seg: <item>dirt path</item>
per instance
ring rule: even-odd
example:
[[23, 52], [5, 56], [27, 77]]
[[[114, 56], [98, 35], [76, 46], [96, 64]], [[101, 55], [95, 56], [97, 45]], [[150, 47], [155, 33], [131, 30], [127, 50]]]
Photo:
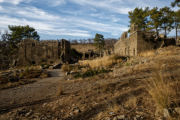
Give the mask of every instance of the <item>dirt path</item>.
[[49, 71], [52, 77], [38, 80], [34, 83], [21, 86], [14, 88], [7, 89], [3, 90], [0, 91], [0, 113], [1, 113], [10, 109], [19, 107], [29, 105], [36, 104], [52, 100], [54, 98], [55, 98], [58, 87], [59, 87], [60, 81], [62, 81], [64, 77], [64, 74], [59, 70], [51, 70]]

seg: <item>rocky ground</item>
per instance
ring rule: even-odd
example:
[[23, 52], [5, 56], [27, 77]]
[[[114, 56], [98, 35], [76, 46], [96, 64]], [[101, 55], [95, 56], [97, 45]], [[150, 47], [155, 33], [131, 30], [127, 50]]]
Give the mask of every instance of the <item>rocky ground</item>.
[[[39, 81], [32, 84], [25, 85], [21, 87], [8, 89], [0, 91], [0, 119], [5, 120], [22, 120], [26, 119], [43, 120], [143, 120], [166, 119], [165, 117], [169, 115], [168, 111], [164, 110], [165, 111], [163, 115], [158, 114], [157, 109], [156, 103], [152, 98], [147, 89], [147, 81], [151, 79], [159, 69], [163, 75], [164, 79], [173, 80], [179, 80], [180, 76], [180, 47], [169, 47], [158, 50], [154, 55], [148, 56], [141, 56], [133, 58], [127, 61], [127, 63], [123, 65], [122, 64], [118, 64], [114, 67], [112, 72], [101, 74], [91, 77], [86, 78], [70, 79], [66, 76], [57, 76], [50, 78], [43, 79]], [[178, 113], [179, 108], [177, 106], [174, 110]], [[55, 75], [57, 73], [62, 73], [59, 71], [55, 71]]]

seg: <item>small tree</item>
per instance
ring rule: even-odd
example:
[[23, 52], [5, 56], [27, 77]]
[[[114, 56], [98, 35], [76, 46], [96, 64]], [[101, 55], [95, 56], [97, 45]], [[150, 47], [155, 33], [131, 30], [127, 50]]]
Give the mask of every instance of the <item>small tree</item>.
[[22, 40], [26, 39], [30, 39], [39, 40], [40, 38], [40, 37], [33, 27], [28, 26], [30, 25], [24, 26], [11, 26], [9, 25], [8, 27], [11, 32], [10, 35], [10, 39], [16, 43], [18, 43]]
[[3, 34], [1, 36], [2, 41], [6, 42], [7, 46], [7, 49], [9, 49], [9, 55], [12, 56], [10, 55], [15, 55], [16, 51], [17, 53], [17, 48], [18, 48], [17, 44], [23, 40], [28, 39], [30, 39], [39, 40], [40, 36], [38, 34], [35, 30], [35, 29], [29, 26], [30, 25], [24, 26], [11, 26], [9, 25], [8, 27], [10, 32], [7, 31]]
[[96, 33], [94, 40], [94, 44], [97, 48], [99, 51], [99, 53], [103, 53], [102, 52], [104, 48], [105, 43], [104, 38], [104, 36], [100, 34]]

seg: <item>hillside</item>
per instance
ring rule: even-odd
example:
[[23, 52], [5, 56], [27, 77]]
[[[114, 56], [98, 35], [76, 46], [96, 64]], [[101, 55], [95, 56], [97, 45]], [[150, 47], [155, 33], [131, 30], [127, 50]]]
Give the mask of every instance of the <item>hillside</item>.
[[148, 51], [137, 56], [136, 57], [128, 58], [127, 61], [122, 62], [118, 62], [111, 68], [111, 72], [98, 74], [91, 77], [81, 78], [74, 78], [66, 75], [64, 80], [60, 79], [59, 83], [56, 87], [57, 91], [56, 96], [49, 98], [48, 97], [40, 102], [35, 102], [29, 103], [12, 108], [11, 110], [10, 105], [8, 110], [1, 110], [0, 120], [17, 119], [25, 119], [64, 120], [150, 120], [161, 119], [159, 120], [168, 119], [180, 119], [180, 96], [179, 92], [180, 88], [180, 80], [179, 82], [180, 74], [180, 47], [169, 46], [171, 47], [162, 48], [155, 51]]

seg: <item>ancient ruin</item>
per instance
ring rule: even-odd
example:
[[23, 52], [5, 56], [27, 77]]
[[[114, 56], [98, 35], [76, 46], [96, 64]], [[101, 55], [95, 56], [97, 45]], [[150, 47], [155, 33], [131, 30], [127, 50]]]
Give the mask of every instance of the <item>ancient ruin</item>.
[[114, 50], [115, 54], [121, 55], [124, 56], [135, 56], [142, 52], [149, 50], [155, 49], [163, 46], [174, 45], [176, 44], [175, 39], [164, 38], [160, 38], [156, 39], [155, 37], [155, 33], [152, 31], [147, 32], [147, 31], [140, 30], [137, 25], [133, 24], [130, 29], [130, 34], [128, 37], [128, 32], [124, 32], [121, 37], [119, 41], [114, 45]]
[[71, 48], [70, 46], [70, 42], [67, 41], [63, 39], [60, 41], [45, 41], [27, 40], [23, 40], [19, 45], [19, 49], [18, 58], [16, 62], [16, 64], [17, 66], [32, 65], [32, 64], [39, 65], [44, 63], [49, 64], [57, 63], [64, 62], [62, 63], [70, 62], [70, 52]]

